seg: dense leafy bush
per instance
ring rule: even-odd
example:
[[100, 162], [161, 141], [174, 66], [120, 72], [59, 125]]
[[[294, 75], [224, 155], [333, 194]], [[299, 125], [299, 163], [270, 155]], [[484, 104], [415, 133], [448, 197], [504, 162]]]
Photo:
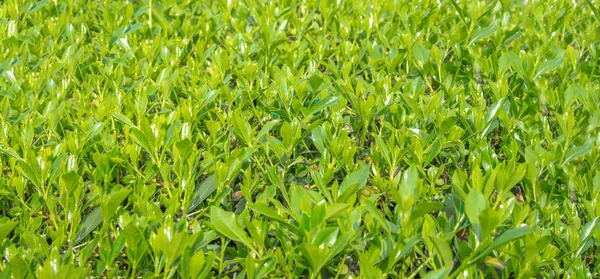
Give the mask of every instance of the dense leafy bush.
[[423, 1], [207, 1], [11, 0], [0, 3], [0, 209], [1, 278], [158, 277], [312, 278], [389, 277], [585, 278], [599, 276], [600, 206], [600, 17], [598, 1], [473, 1], [467, 0]]

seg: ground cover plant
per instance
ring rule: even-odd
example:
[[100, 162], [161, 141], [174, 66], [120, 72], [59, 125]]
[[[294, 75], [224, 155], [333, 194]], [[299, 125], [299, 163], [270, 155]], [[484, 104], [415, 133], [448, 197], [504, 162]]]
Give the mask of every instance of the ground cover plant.
[[326, 1], [156, 1], [10, 0], [0, 2], [0, 269], [2, 278], [72, 278], [95, 277], [164, 278], [532, 278], [599, 278], [600, 204], [600, 14], [598, 1], [466, 1], [368, 1], [348, 0]]

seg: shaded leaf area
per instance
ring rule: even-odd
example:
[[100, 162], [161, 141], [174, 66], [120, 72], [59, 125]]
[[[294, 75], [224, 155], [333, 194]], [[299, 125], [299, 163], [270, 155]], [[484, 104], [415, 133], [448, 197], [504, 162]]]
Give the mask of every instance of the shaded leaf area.
[[553, 1], [549, 3], [516, 0], [484, 1], [255, 1], [81, 1], [0, 1], [0, 278], [11, 278], [429, 278], [599, 278], [600, 202], [600, 24], [597, 1]]

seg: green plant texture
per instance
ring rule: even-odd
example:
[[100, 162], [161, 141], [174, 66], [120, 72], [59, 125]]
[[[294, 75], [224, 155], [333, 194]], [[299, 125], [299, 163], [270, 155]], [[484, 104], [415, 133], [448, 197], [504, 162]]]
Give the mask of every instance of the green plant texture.
[[456, 0], [320, 0], [201, 0], [0, 0], [0, 278], [548, 278], [600, 278], [600, 0], [488, 1]]

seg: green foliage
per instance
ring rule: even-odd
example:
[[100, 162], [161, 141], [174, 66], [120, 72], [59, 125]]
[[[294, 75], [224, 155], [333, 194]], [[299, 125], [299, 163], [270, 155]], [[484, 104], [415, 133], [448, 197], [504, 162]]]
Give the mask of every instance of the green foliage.
[[82, 278], [86, 277], [173, 278], [351, 278], [600, 278], [600, 18], [598, 1], [532, 1], [510, 0], [486, 1], [328, 1], [154, 1], [0, 0], [0, 225], [0, 278]]

